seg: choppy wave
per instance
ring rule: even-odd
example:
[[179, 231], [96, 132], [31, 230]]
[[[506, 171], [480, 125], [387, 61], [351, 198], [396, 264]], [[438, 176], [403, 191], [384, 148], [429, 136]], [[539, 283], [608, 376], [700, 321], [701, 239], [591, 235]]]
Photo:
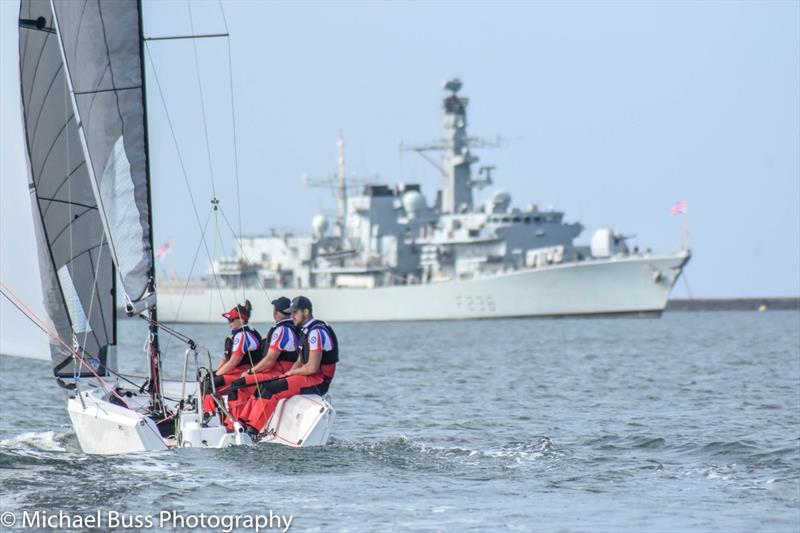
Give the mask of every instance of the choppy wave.
[[[797, 531], [800, 503], [800, 441], [797, 434], [797, 316], [761, 315], [757, 321], [733, 314], [695, 316], [672, 314], [658, 322], [596, 321], [544, 323], [536, 322], [477, 322], [411, 326], [426, 329], [417, 338], [432, 348], [375, 350], [375, 338], [407, 336], [408, 325], [342, 325], [337, 332], [349, 349], [334, 391], [337, 418], [330, 447], [295, 449], [273, 444], [215, 450], [188, 449], [121, 456], [90, 456], [80, 452], [58, 389], [51, 385], [0, 387], [0, 401], [38, 410], [4, 417], [0, 437], [0, 496], [9, 507], [81, 510], [99, 506], [140, 513], [168, 505], [191, 511], [251, 512], [254, 498], [278, 511], [297, 513], [297, 531], [312, 529], [363, 531], [432, 530], [459, 531], [512, 530], [744, 530]], [[500, 343], [479, 369], [470, 364], [452, 365], [445, 377], [453, 386], [425, 374], [409, 375], [407, 368], [431, 369], [431, 353], [456, 358], [475, 352], [475, 333]], [[139, 324], [122, 321], [120, 342], [126, 350], [140, 349]], [[30, 364], [11, 361], [3, 368], [9, 383], [29, 383]], [[219, 331], [199, 326], [186, 331], [209, 345]], [[506, 361], [503, 354], [521, 351], [513, 373], [495, 370]], [[165, 359], [169, 371], [179, 375], [182, 358]]]
[[425, 470], [431, 472], [453, 472], [462, 467], [497, 467], [510, 469], [540, 461], [554, 460], [568, 454], [557, 446], [547, 437], [541, 437], [528, 441], [514, 441], [485, 447], [453, 446], [443, 446], [430, 444], [403, 436], [396, 436], [368, 442], [354, 442], [335, 440], [331, 446], [356, 455], [363, 459], [402, 469]]
[[57, 434], [53, 431], [46, 431], [42, 432], [27, 432], [11, 438], [0, 440], [0, 448], [9, 449], [36, 449], [44, 451], [67, 451], [64, 441], [68, 438], [70, 434]]
[[59, 433], [52, 431], [42, 432], [25, 432], [16, 436], [0, 440], [0, 466], [12, 468], [24, 465], [44, 466], [80, 462], [89, 460], [89, 456], [80, 452], [75, 434], [71, 432]]

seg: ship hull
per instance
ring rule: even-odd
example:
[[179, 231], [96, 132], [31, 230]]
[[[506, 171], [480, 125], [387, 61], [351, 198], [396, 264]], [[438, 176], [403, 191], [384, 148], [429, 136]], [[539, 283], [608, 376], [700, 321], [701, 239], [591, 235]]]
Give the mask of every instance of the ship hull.
[[246, 297], [253, 303], [254, 313], [251, 322], [272, 321], [270, 298], [303, 294], [313, 301], [315, 315], [332, 322], [437, 320], [488, 318], [600, 316], [659, 316], [666, 306], [671, 289], [689, 258], [688, 251], [666, 256], [631, 256], [601, 260], [592, 260], [511, 272], [477, 279], [368, 289], [354, 288], [320, 289], [248, 289], [244, 295], [242, 289], [185, 288], [177, 285], [159, 288], [158, 298], [159, 314], [165, 320], [203, 323], [220, 321], [220, 313]]

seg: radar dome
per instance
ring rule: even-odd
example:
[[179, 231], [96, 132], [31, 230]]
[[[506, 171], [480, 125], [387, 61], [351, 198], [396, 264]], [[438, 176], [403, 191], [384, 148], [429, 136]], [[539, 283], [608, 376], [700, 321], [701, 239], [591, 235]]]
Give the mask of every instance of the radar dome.
[[426, 208], [426, 202], [424, 196], [419, 191], [411, 190], [402, 195], [402, 201], [403, 207], [409, 217], [414, 217]]
[[507, 211], [511, 203], [512, 198], [509, 193], [502, 191], [495, 191], [486, 204], [486, 212], [491, 213], [502, 213]]
[[312, 228], [314, 237], [318, 239], [325, 235], [328, 229], [328, 222], [325, 216], [320, 213], [312, 218]]

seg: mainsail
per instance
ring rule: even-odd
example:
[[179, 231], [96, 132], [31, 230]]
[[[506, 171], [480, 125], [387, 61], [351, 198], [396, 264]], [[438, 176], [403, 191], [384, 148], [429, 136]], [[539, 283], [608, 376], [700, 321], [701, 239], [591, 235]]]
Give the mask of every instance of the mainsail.
[[[57, 333], [102, 371], [115, 343], [115, 266], [119, 271], [127, 303], [139, 312], [155, 302], [151, 293], [152, 255], [139, 26], [139, 5], [135, 0], [117, 1], [22, 0], [20, 11], [20, 63], [23, 115], [29, 159], [29, 175], [46, 307]], [[53, 344], [51, 349], [56, 375], [71, 376], [75, 371], [70, 353], [62, 347]], [[83, 376], [92, 373], [86, 368], [80, 369]]]

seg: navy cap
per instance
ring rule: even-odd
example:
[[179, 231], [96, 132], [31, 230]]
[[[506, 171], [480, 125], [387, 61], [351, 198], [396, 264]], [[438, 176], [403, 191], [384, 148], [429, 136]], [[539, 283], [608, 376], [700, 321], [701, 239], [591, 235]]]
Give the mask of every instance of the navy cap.
[[307, 309], [312, 312], [312, 303], [307, 297], [303, 296], [298, 296], [293, 299], [289, 308], [289, 312], [293, 312], [297, 310]]
[[284, 314], [290, 314], [289, 308], [291, 304], [289, 298], [283, 296], [271, 301], [271, 303], [276, 310]]

